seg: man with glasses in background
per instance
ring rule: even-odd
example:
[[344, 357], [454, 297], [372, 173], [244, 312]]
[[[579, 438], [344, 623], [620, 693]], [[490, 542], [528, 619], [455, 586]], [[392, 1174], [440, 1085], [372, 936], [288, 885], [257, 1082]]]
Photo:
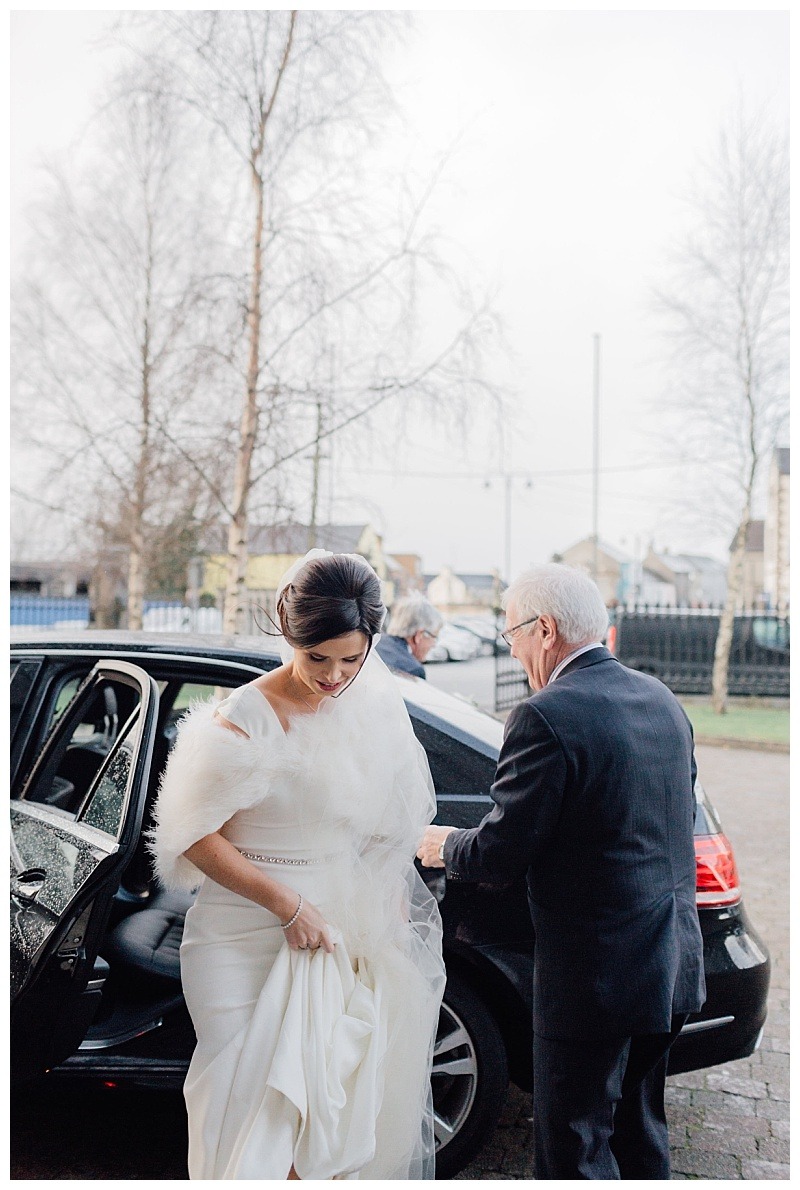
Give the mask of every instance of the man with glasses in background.
[[491, 795], [496, 805], [476, 829], [429, 826], [417, 855], [426, 866], [445, 868], [447, 879], [500, 884], [525, 874], [535, 937], [533, 984], [533, 1075], [534, 1175], [535, 1179], [670, 1179], [669, 1140], [664, 1105], [664, 1087], [669, 1049], [689, 1014], [700, 1009], [705, 998], [702, 943], [695, 898], [696, 869], [693, 840], [695, 767], [691, 726], [673, 694], [659, 680], [624, 667], [602, 644], [609, 618], [597, 586], [585, 574], [563, 565], [551, 564], [531, 570], [512, 583], [503, 597], [508, 627], [503, 635], [525, 670], [534, 693], [515, 708], [508, 719]]
[[443, 618], [433, 605], [421, 595], [403, 597], [396, 601], [391, 610], [388, 631], [382, 635], [376, 647], [378, 653], [390, 669], [426, 679], [426, 674], [423, 663], [436, 640], [443, 623]]

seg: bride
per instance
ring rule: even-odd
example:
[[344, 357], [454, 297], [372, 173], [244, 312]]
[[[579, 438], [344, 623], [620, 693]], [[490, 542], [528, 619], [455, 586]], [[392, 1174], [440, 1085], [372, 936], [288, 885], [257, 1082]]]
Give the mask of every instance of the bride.
[[198, 1041], [184, 1086], [189, 1120], [189, 1172], [191, 1179], [417, 1179], [434, 1177], [430, 1069], [438, 1012], [445, 981], [438, 907], [412, 864], [420, 838], [436, 809], [425, 753], [416, 740], [399, 690], [373, 646], [384, 615], [378, 577], [361, 557], [313, 550], [284, 576], [277, 602], [284, 665], [236, 690], [219, 704], [197, 704], [183, 720], [161, 784], [151, 845], [159, 878], [167, 887], [201, 887], [186, 919], [181, 955], [182, 983]]

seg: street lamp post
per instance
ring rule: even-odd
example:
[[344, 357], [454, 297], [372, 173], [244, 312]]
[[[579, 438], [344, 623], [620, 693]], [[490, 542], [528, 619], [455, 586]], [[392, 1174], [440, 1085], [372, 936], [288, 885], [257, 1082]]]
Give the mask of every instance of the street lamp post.
[[599, 566], [599, 516], [598, 512], [599, 498], [599, 431], [600, 397], [600, 334], [594, 334], [593, 398], [593, 458], [592, 509], [593, 525], [592, 538], [593, 542], [592, 565], [592, 578], [597, 583]]

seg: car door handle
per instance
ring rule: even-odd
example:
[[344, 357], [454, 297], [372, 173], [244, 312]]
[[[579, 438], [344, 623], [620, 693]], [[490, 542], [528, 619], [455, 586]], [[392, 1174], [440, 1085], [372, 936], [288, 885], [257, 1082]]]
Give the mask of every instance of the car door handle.
[[36, 899], [46, 880], [46, 873], [43, 869], [33, 868], [18, 874], [11, 879], [11, 893], [22, 901], [32, 901]]

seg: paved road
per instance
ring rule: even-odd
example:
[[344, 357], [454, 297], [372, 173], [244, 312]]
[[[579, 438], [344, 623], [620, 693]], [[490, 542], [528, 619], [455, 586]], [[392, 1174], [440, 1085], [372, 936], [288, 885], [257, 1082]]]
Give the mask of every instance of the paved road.
[[459, 695], [473, 701], [482, 708], [490, 711], [494, 709], [495, 686], [495, 660], [493, 656], [483, 656], [470, 661], [442, 663], [429, 663], [425, 666], [427, 679], [431, 684], [450, 693]]
[[[774, 965], [768, 1019], [761, 1049], [751, 1058], [700, 1072], [672, 1077], [668, 1082], [669, 1117], [672, 1137], [674, 1178], [771, 1179], [789, 1177], [789, 1096], [788, 755], [704, 747], [698, 749], [699, 771], [734, 846], [750, 914], [771, 951]], [[185, 1179], [186, 1131], [181, 1095], [150, 1092], [82, 1091], [57, 1086], [15, 1097], [11, 1127], [12, 1179]], [[478, 1158], [458, 1178], [462, 1179], [513, 1180], [529, 1178], [529, 1098], [512, 1088], [498, 1130]]]

